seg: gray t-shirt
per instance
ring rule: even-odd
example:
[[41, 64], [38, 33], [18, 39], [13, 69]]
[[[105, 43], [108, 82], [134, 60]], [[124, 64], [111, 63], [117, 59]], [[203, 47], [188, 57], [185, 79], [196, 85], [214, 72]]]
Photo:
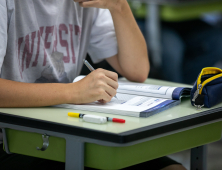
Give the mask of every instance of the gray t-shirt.
[[0, 0], [0, 72], [1, 78], [22, 82], [38, 83], [51, 82], [61, 82], [65, 83], [72, 82], [75, 77], [79, 75], [82, 67], [82, 61], [86, 56], [87, 51], [94, 62], [98, 62], [106, 58], [113, 56], [117, 53], [117, 43], [112, 18], [109, 10], [93, 8], [81, 8], [78, 3], [73, 2], [73, 0]]
[[[94, 63], [117, 54], [117, 45], [113, 22], [109, 11], [105, 9], [87, 8], [80, 7], [78, 3], [73, 2], [73, 0], [0, 0], [0, 77], [4, 79], [12, 80], [20, 82], [39, 83], [45, 83], [60, 82], [65, 83], [72, 82], [76, 76], [78, 76], [82, 67], [83, 59], [88, 51]], [[0, 142], [1, 144], [2, 137], [0, 133]]]

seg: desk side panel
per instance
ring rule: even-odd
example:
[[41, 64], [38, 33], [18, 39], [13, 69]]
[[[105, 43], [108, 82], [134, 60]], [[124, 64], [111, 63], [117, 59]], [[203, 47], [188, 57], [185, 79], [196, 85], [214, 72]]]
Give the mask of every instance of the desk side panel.
[[45, 159], [53, 160], [63, 162], [65, 162], [65, 157], [66, 141], [65, 139], [51, 136], [49, 138], [49, 144], [48, 148], [44, 151], [40, 151], [35, 148], [37, 147], [41, 148], [43, 144], [42, 134], [26, 132], [25, 131], [21, 131], [10, 129], [6, 129], [6, 133], [10, 152], [30, 156], [32, 156]]
[[212, 124], [203, 126], [182, 132], [163, 137], [152, 140], [138, 144], [130, 146], [124, 147], [110, 147], [102, 146], [94, 144], [86, 144], [85, 161], [85, 166], [91, 167], [99, 169], [120, 169], [125, 167], [130, 166], [150, 160], [160, 157], [168, 155], [174, 153], [189, 149], [219, 140], [221, 137], [221, 131], [222, 123], [218, 122]]
[[[100, 169], [119, 169], [136, 164], [181, 151], [199, 146], [219, 140], [221, 137], [221, 131], [222, 123], [220, 122], [207, 125], [181, 132], [170, 135], [130, 146], [122, 147], [111, 147], [88, 143], [85, 144], [85, 166]], [[15, 153], [37, 157], [56, 161], [65, 162], [65, 151], [66, 143], [65, 139], [60, 138], [56, 137], [50, 136], [49, 141], [49, 146], [47, 150], [42, 152], [42, 151], [35, 150], [37, 146], [42, 147], [42, 139], [41, 134], [19, 131], [11, 129], [6, 130], [9, 146], [10, 152]]]

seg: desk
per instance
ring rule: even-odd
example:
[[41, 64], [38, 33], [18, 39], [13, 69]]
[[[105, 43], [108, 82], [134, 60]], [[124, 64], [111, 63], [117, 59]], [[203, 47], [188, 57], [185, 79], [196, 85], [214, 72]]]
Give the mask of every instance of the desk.
[[160, 23], [160, 18], [166, 21], [179, 21], [186, 20], [194, 18], [199, 18], [202, 14], [207, 12], [222, 11], [222, 1], [220, 0], [138, 0], [147, 4], [146, 15], [146, 22], [147, 36], [148, 44], [152, 59], [153, 60], [154, 66], [159, 67], [161, 66], [161, 36], [160, 32], [161, 28]]
[[[206, 157], [205, 152], [206, 147], [202, 145], [219, 140], [221, 136], [222, 103], [211, 109], [204, 108], [202, 111], [197, 111], [190, 103], [189, 99], [184, 99], [181, 104], [165, 111], [148, 118], [140, 118], [111, 115], [110, 116], [126, 119], [126, 124], [121, 124], [109, 122], [102, 125], [87, 123], [79, 119], [68, 117], [67, 114], [72, 109], [46, 107], [40, 108], [0, 108], [0, 127], [3, 127], [5, 148], [8, 153], [17, 153], [65, 162], [66, 164], [66, 170], [82, 169], [86, 166], [101, 169], [118, 169], [163, 156], [184, 150], [193, 148], [191, 152], [191, 169], [205, 169]], [[49, 147], [44, 151], [35, 150], [37, 146], [41, 147], [42, 143], [41, 135], [43, 134], [49, 135]], [[176, 86], [185, 86], [180, 84], [149, 79], [145, 83]], [[92, 113], [96, 115], [108, 115], [101, 113]], [[90, 114], [88, 111], [80, 111], [83, 113]]]

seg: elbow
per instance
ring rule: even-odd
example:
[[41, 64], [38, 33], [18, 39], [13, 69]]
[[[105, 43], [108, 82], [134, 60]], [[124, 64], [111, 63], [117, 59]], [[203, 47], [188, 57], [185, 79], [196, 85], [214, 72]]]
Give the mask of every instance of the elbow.
[[147, 71], [142, 74], [138, 75], [136, 79], [136, 82], [142, 83], [145, 82], [148, 77], [149, 72], [149, 68]]
[[150, 71], [150, 67], [149, 63], [141, 70], [144, 70], [139, 73], [138, 74], [135, 78], [136, 78], [136, 82], [142, 83], [145, 82], [148, 77]]
[[147, 78], [147, 76], [143, 75], [140, 74], [140, 75], [133, 77], [125, 77], [130, 81], [134, 82], [143, 83]]
[[145, 82], [148, 77], [148, 74], [144, 75], [143, 75], [138, 78], [137, 82], [141, 83]]
[[133, 65], [130, 70], [130, 72], [128, 68], [127, 67], [127, 71], [122, 72], [126, 74], [124, 74], [122, 75], [130, 81], [141, 83], [143, 83], [148, 77], [150, 70], [150, 64], [148, 58], [148, 56], [147, 56], [142, 60], [141, 60]]
[[137, 69], [138, 70], [137, 72], [137, 76], [135, 76], [136, 80], [136, 82], [143, 83], [148, 77], [150, 70], [150, 65], [149, 61], [148, 56], [146, 56], [144, 62], [143, 60], [143, 64], [142, 62]]
[[148, 67], [147, 67], [143, 69], [141, 70], [143, 71], [134, 72], [134, 74], [130, 74], [132, 75], [127, 77], [129, 78], [126, 78], [130, 81], [141, 83], [143, 83], [148, 77], [150, 70], [149, 64]]

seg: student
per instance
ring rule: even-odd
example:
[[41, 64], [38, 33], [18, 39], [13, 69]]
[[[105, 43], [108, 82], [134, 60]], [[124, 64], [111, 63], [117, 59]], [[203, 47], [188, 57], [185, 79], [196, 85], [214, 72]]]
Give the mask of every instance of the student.
[[[83, 64], [83, 60], [88, 52], [94, 62], [98, 62], [104, 59], [118, 72], [129, 80], [139, 82], [143, 82], [147, 78], [149, 71], [149, 66], [146, 43], [136, 23], [126, 0], [95, 0], [89, 1], [75, 0], [40, 0], [36, 1], [26, 0], [0, 0], [0, 76], [0, 107], [36, 107], [53, 105], [67, 103], [72, 103], [76, 104], [97, 101], [105, 103], [110, 101], [115, 94], [118, 86], [116, 73], [102, 69], [98, 69], [92, 72], [82, 80], [76, 83], [72, 83], [73, 79], [79, 74]], [[64, 169], [64, 163], [52, 162], [35, 158], [13, 154], [8, 156], [1, 149], [0, 162], [1, 170], [6, 169], [42, 169], [52, 165], [56, 167], [55, 169]], [[166, 168], [173, 167], [184, 168], [177, 163], [177, 165], [168, 164]], [[141, 165], [147, 169], [148, 162]]]

